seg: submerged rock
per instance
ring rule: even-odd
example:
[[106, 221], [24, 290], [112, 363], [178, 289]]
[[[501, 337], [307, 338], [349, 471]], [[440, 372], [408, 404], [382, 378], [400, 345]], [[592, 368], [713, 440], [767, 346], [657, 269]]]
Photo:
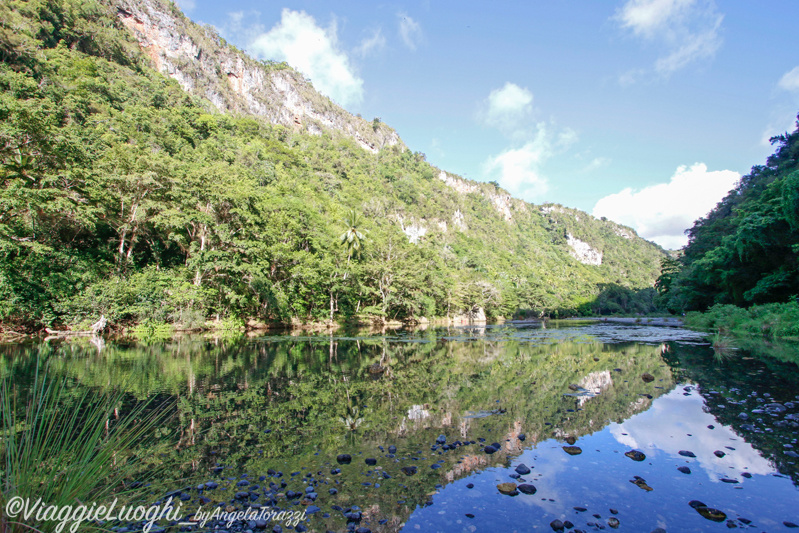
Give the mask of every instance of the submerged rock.
[[351, 455], [347, 454], [339, 454], [336, 459], [339, 464], [350, 464], [352, 459]]
[[516, 472], [520, 475], [526, 475], [531, 473], [531, 472], [530, 468], [523, 464], [519, 464], [515, 469]]
[[516, 488], [522, 493], [530, 495], [535, 494], [537, 490], [535, 486], [531, 484], [521, 484]]
[[417, 467], [415, 466], [406, 466], [401, 468], [402, 472], [407, 476], [411, 476], [416, 474], [417, 472]]
[[562, 446], [563, 450], [570, 455], [578, 455], [582, 453], [582, 449], [580, 447], [576, 446]]
[[508, 495], [518, 494], [517, 487], [515, 483], [508, 482], [506, 483], [501, 483], [497, 485], [498, 490], [502, 493]]
[[645, 479], [640, 477], [641, 476], [634, 476], [634, 479], [630, 480], [629, 481], [640, 488], [646, 491], [652, 491], [653, 489], [646, 483]]
[[648, 383], [653, 382], [655, 378], [651, 374], [647, 373], [645, 373], [641, 375], [641, 379], [646, 383]]
[[558, 519], [554, 519], [550, 524], [550, 527], [555, 531], [563, 531], [564, 529], [564, 525], [562, 521]]
[[693, 452], [685, 450], [681, 450], [677, 453], [682, 456], [691, 458], [695, 458], [696, 456]]
[[620, 524], [620, 522], [617, 518], [613, 517], [610, 517], [607, 521], [609, 527], [613, 528], [614, 529], [618, 528]]
[[492, 454], [496, 452], [497, 450], [498, 449], [491, 445], [489, 445], [484, 448], [485, 453], [490, 454]]
[[687, 474], [691, 474], [691, 471], [689, 467], [685, 466], [681, 466], [676, 469], [682, 473]]
[[635, 461], [644, 461], [646, 458], [645, 454], [637, 450], [631, 450], [627, 452], [624, 455]]

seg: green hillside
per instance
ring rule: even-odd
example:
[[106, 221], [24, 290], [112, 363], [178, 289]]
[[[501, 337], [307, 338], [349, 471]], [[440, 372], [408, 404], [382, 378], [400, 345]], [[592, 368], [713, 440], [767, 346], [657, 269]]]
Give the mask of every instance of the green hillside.
[[[600, 293], [652, 287], [664, 252], [625, 227], [556, 205], [535, 206], [513, 198], [495, 185], [462, 180], [427, 163], [423, 154], [407, 149], [384, 123], [356, 118], [315, 92], [316, 115], [299, 118], [299, 127], [281, 124], [277, 112], [258, 114], [232, 104], [220, 106], [155, 70], [151, 55], [145, 54], [115, 7], [91, 0], [11, 0], [0, 7], [0, 322], [12, 328], [78, 327], [104, 314], [113, 326], [148, 321], [194, 327], [213, 317], [276, 322], [363, 319], [397, 319], [487, 315], [546, 314], [617, 310], [594, 306]], [[264, 76], [279, 69], [307, 95], [311, 86], [285, 64], [251, 62]], [[198, 36], [226, 51], [235, 50], [186, 19], [170, 4], [158, 4]]]

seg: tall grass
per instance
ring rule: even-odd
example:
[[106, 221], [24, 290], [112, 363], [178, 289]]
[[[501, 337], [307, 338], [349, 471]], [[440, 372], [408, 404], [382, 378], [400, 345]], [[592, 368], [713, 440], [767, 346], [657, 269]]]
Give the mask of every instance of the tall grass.
[[[29, 498], [32, 503], [40, 498], [44, 505], [64, 506], [97, 503], [110, 503], [116, 496], [122, 501], [131, 501], [135, 494], [134, 476], [143, 472], [144, 463], [134, 450], [165, 421], [170, 409], [147, 402], [140, 403], [124, 413], [123, 391], [96, 392], [86, 388], [70, 388], [66, 380], [57, 380], [38, 366], [32, 385], [15, 383], [11, 377], [4, 378], [0, 387], [0, 405], [2, 436], [0, 443], [0, 532], [52, 531], [58, 522], [35, 523], [34, 517], [24, 524], [22, 517], [11, 518], [5, 515], [6, 502], [13, 497]], [[80, 530], [85, 530], [90, 524], [82, 524]]]

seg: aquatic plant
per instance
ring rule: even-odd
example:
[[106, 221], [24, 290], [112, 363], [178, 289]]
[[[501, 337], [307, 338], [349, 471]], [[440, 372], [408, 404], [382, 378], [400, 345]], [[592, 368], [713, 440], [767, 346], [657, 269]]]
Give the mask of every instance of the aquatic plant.
[[[133, 407], [127, 408], [124, 391], [117, 389], [100, 393], [88, 388], [75, 389], [69, 386], [69, 380], [54, 380], [47, 370], [39, 365], [32, 384], [16, 383], [12, 376], [5, 377], [0, 384], [0, 411], [2, 418], [0, 448], [0, 504], [3, 510], [11, 498], [20, 497], [33, 503], [40, 499], [43, 505], [60, 507], [95, 503], [105, 504], [118, 497], [122, 501], [132, 501], [136, 495], [136, 489], [142, 486], [141, 475], [152, 475], [158, 468], [147, 467], [134, 451], [164, 422], [170, 410], [163, 405], [157, 406], [148, 401], [135, 403]], [[36, 523], [35, 518], [9, 517], [3, 512], [0, 516], [0, 532], [33, 531], [51, 531], [59, 524], [55, 521]], [[91, 524], [81, 524], [82, 531]]]

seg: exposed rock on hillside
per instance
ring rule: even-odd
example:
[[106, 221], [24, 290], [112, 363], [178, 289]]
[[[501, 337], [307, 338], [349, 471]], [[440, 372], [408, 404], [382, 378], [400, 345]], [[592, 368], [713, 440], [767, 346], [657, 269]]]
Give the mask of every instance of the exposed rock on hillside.
[[284, 63], [260, 62], [249, 57], [217, 35], [213, 28], [197, 26], [171, 5], [159, 0], [118, 0], [114, 5], [121, 21], [133, 34], [156, 69], [176, 80], [184, 90], [208, 100], [221, 112], [250, 114], [265, 118], [273, 123], [319, 135], [324, 131], [337, 132], [353, 139], [363, 148], [374, 153], [386, 146], [403, 144], [396, 132], [378, 120], [370, 122], [352, 115], [317, 92], [303, 76]]
[[582, 263], [589, 265], [602, 265], [602, 252], [595, 249], [589, 244], [574, 237], [570, 233], [567, 236], [567, 242], [571, 250], [570, 255]]

